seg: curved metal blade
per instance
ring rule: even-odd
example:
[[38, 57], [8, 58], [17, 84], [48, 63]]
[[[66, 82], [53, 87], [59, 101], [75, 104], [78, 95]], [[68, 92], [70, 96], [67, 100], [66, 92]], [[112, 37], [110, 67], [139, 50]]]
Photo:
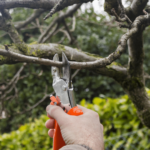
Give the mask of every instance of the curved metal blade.
[[64, 80], [68, 83], [68, 87], [71, 88], [71, 74], [70, 65], [68, 60], [65, 54], [65, 53], [62, 52], [62, 57], [63, 67], [62, 71], [63, 69], [63, 79], [66, 79]]
[[[57, 67], [51, 67], [51, 71], [53, 79], [53, 83], [54, 82], [58, 79], [60, 78], [60, 69]], [[54, 61], [59, 61], [59, 57], [58, 54], [55, 54], [53, 58]]]

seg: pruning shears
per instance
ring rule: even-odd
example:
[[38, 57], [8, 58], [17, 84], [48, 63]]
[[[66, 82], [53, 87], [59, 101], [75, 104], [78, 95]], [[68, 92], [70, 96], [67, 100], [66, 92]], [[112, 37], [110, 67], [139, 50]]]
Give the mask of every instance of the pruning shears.
[[[60, 105], [61, 103], [64, 104], [69, 104], [71, 107], [67, 114], [72, 115], [78, 116], [83, 114], [82, 110], [79, 109], [76, 105], [74, 95], [73, 87], [71, 79], [71, 71], [69, 62], [65, 54], [63, 52], [62, 55], [62, 59], [63, 65], [62, 69], [61, 69], [57, 67], [51, 67], [51, 71], [53, 79], [53, 81], [52, 85], [54, 90], [56, 94], [56, 96], [50, 96], [51, 103], [49, 104], [54, 105]], [[53, 140], [53, 150], [58, 150], [62, 147], [66, 145], [62, 137], [58, 123], [57, 123], [55, 119], [54, 135]], [[59, 57], [58, 54], [55, 54], [53, 58], [54, 61], [59, 61]]]

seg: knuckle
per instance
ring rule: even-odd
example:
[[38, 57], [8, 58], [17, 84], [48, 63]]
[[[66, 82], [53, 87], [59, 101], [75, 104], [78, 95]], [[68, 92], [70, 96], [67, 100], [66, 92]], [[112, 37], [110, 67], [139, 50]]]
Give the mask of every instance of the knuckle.
[[92, 110], [91, 110], [87, 113], [90, 115], [95, 118], [99, 118], [99, 114], [96, 112]]
[[95, 117], [99, 118], [99, 115], [96, 111], [95, 113]]
[[51, 116], [53, 116], [59, 108], [56, 106], [51, 106], [48, 112]]
[[92, 110], [90, 110], [87, 114], [95, 118], [99, 118], [99, 114], [96, 112]]
[[92, 115], [94, 116], [92, 117], [99, 117], [98, 113], [94, 111], [93, 111]]
[[93, 117], [98, 118], [99, 118], [99, 114], [98, 113], [93, 111]]

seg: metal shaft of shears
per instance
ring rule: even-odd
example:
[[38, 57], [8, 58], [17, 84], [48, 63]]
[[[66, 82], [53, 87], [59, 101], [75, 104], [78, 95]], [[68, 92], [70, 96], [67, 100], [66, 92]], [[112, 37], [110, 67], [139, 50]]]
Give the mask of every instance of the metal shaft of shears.
[[[56, 96], [58, 96], [60, 99], [62, 104], [68, 104], [68, 102], [71, 106], [72, 107], [76, 106], [75, 101], [73, 87], [71, 83], [71, 74], [70, 65], [68, 60], [65, 54], [63, 52], [62, 55], [62, 60], [63, 64], [62, 73], [62, 77], [61, 74], [61, 70], [57, 67], [52, 67], [53, 84], [54, 92], [55, 90]], [[55, 54], [53, 58], [54, 61], [59, 61], [59, 59], [58, 54]]]
[[73, 86], [71, 82], [71, 73], [70, 64], [65, 54], [66, 53], [62, 53], [63, 68], [63, 79], [65, 79], [68, 84], [69, 89], [67, 90], [69, 98], [70, 104], [72, 108], [75, 106], [76, 106], [75, 99], [74, 95]]

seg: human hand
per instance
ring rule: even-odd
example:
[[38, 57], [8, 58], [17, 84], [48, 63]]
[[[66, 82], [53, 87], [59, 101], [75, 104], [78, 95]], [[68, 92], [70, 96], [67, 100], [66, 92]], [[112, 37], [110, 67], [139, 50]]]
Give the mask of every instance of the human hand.
[[[77, 116], [73, 116], [69, 115], [63, 111], [63, 109], [59, 106], [50, 105], [46, 108], [49, 118], [52, 118], [46, 122], [46, 127], [51, 130], [48, 131], [48, 135], [53, 138], [54, 130], [54, 119], [56, 120], [60, 128], [62, 136], [66, 144], [66, 145], [77, 144], [81, 145], [85, 145], [93, 149], [94, 150], [104, 150], [103, 133], [103, 127], [101, 123], [100, 124], [99, 116], [97, 113], [91, 110], [78, 105], [78, 108], [82, 110], [83, 111], [83, 115]], [[67, 111], [70, 109], [67, 105], [66, 109]]]

